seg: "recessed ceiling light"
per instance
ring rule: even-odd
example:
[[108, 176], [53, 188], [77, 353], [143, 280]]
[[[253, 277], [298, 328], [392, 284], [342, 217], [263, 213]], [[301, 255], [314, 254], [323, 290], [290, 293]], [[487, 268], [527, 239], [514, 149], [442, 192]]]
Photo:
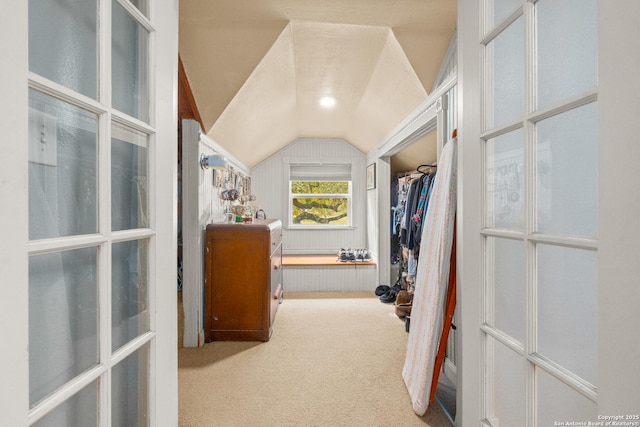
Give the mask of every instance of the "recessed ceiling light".
[[325, 96], [320, 99], [320, 105], [324, 108], [331, 108], [335, 106], [336, 102], [335, 98], [329, 96]]

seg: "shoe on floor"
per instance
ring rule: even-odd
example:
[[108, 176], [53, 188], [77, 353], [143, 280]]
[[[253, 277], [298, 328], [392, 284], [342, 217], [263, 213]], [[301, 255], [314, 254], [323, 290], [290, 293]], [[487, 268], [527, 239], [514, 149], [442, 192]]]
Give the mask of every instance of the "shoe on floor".
[[380, 297], [380, 301], [384, 303], [394, 303], [396, 299], [397, 293], [397, 291], [392, 288], [385, 293], [381, 296]]
[[379, 285], [375, 290], [375, 295], [377, 296], [381, 296], [387, 292], [390, 288], [388, 285]]

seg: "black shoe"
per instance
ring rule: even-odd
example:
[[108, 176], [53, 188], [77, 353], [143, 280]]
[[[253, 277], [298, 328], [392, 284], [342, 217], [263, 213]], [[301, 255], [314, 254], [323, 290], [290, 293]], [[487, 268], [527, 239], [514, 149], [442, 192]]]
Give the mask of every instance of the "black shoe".
[[385, 293], [381, 296], [380, 297], [380, 301], [384, 303], [394, 303], [396, 299], [397, 293], [393, 288], [391, 288]]
[[375, 293], [377, 296], [381, 296], [387, 292], [390, 288], [388, 285], [380, 285], [375, 289]]

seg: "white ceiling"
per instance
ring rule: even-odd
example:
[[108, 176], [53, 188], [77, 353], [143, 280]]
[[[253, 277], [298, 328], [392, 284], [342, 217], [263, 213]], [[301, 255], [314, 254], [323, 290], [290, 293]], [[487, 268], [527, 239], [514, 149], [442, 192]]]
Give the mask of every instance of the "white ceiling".
[[[343, 138], [365, 153], [376, 147], [400, 121], [426, 98], [455, 28], [456, 0], [180, 0], [180, 53], [191, 88], [207, 134], [250, 168], [299, 137]], [[333, 109], [323, 109], [318, 100], [325, 95], [333, 96], [337, 102]]]

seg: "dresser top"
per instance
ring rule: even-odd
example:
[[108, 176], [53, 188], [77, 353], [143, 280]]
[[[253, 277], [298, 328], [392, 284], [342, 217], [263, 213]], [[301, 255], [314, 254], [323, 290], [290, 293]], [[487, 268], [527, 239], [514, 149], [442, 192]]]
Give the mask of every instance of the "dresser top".
[[215, 223], [207, 225], [207, 230], [214, 229], [220, 229], [222, 228], [227, 229], [240, 228], [247, 229], [245, 228], [258, 229], [268, 229], [272, 231], [276, 229], [281, 228], [282, 222], [278, 219], [253, 219], [253, 221], [251, 222], [234, 223], [230, 224], [224, 223]]

